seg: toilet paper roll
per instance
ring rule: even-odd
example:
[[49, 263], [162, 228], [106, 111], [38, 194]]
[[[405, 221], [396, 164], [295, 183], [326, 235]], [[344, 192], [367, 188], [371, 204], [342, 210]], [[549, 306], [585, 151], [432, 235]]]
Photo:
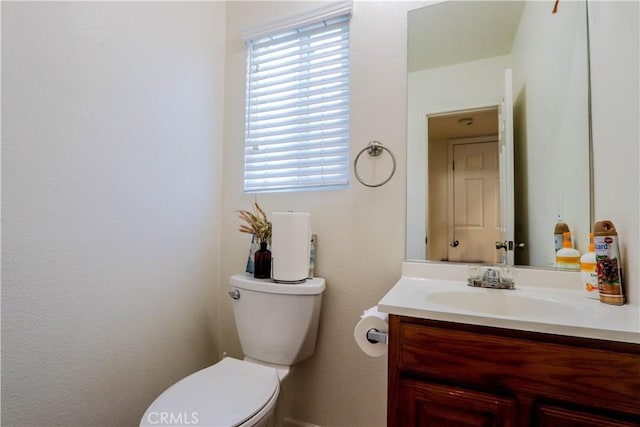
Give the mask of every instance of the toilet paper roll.
[[385, 355], [388, 347], [386, 343], [379, 342], [371, 343], [367, 338], [367, 332], [371, 329], [375, 329], [381, 332], [388, 333], [388, 315], [378, 311], [377, 306], [374, 306], [364, 311], [359, 322], [355, 325], [354, 333], [355, 341], [364, 353], [371, 357], [379, 357]]
[[296, 283], [304, 282], [308, 276], [309, 270], [311, 235], [309, 213], [299, 212], [272, 212], [272, 277], [275, 282]]

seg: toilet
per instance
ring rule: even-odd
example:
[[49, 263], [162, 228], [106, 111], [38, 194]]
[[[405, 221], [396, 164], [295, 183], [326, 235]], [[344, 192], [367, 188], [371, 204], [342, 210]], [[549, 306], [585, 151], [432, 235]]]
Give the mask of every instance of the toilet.
[[187, 376], [170, 387], [154, 400], [143, 416], [139, 426], [185, 425], [190, 426], [226, 427], [231, 426], [254, 427], [272, 426], [275, 422], [274, 415], [280, 389], [280, 383], [288, 374], [291, 367], [312, 355], [315, 349], [322, 295], [326, 286], [324, 279], [314, 278], [300, 284], [279, 284], [267, 279], [255, 279], [249, 274], [239, 274], [231, 277], [229, 294], [233, 300], [234, 317], [244, 356], [243, 360], [227, 357], [213, 365]]

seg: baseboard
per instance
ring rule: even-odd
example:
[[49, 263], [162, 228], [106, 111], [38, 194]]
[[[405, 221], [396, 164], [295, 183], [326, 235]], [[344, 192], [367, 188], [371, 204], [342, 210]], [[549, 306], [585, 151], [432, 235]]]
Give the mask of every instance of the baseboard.
[[283, 427], [322, 427], [314, 424], [285, 417]]

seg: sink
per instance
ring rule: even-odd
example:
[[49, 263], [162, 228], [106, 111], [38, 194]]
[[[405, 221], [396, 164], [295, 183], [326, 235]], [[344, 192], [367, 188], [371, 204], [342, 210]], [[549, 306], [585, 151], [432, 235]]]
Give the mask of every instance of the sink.
[[640, 344], [640, 306], [633, 304], [618, 306], [603, 304], [595, 299], [586, 298], [582, 290], [579, 272], [517, 268], [516, 288], [511, 290], [479, 288], [467, 286], [468, 270], [467, 265], [445, 264], [407, 261], [403, 263], [403, 275], [378, 303], [378, 310], [388, 314], [438, 321], [569, 336], [625, 342]]
[[549, 321], [556, 319], [564, 319], [568, 316], [583, 316], [587, 313], [583, 309], [571, 305], [565, 302], [543, 297], [528, 295], [517, 290], [469, 289], [454, 291], [438, 291], [427, 294], [427, 300], [432, 303], [447, 307], [456, 310], [462, 310], [466, 312], [498, 316], [534, 319]]

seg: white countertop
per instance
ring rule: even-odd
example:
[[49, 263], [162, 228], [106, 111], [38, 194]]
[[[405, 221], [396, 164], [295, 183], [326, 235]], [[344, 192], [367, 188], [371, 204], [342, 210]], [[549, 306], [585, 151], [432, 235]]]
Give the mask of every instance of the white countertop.
[[598, 300], [588, 298], [582, 293], [578, 273], [547, 270], [517, 269], [516, 290], [476, 288], [465, 285], [467, 270], [465, 265], [404, 262], [402, 277], [378, 303], [378, 310], [385, 313], [427, 319], [578, 337], [634, 343], [640, 343], [640, 308], [632, 305], [615, 306], [602, 303]]

